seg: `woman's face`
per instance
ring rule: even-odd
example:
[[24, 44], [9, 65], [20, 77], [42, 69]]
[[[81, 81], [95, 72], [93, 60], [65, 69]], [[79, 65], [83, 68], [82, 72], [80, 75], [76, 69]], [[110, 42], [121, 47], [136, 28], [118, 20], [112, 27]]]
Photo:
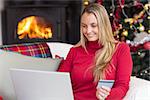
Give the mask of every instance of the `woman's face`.
[[81, 26], [82, 34], [84, 34], [84, 35], [87, 39], [89, 41], [94, 41], [98, 40], [98, 25], [97, 20], [94, 14], [92, 13], [86, 13], [86, 12], [82, 15], [81, 20]]

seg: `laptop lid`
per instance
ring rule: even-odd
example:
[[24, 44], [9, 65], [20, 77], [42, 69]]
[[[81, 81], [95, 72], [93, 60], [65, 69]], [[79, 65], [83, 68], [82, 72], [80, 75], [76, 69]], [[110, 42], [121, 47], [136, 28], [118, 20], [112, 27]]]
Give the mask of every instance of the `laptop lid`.
[[73, 100], [73, 95], [72, 88], [71, 84], [70, 77], [69, 73], [61, 72], [56, 72], [44, 71], [34, 70], [20, 69], [16, 69], [12, 68], [14, 69], [10, 69], [10, 72], [13, 83], [17, 98], [17, 100]]

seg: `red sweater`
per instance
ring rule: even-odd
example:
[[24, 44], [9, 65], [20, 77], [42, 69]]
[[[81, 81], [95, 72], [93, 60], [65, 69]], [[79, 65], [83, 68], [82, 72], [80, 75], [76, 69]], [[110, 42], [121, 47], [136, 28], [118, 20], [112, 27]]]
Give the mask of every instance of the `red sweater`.
[[[58, 70], [58, 71], [65, 72], [69, 72], [71, 76], [72, 86], [75, 100], [97, 100], [96, 95], [96, 90], [97, 82], [94, 82], [94, 79], [92, 69], [92, 65], [94, 60], [95, 52], [103, 47], [99, 46], [97, 42], [96, 41], [94, 42], [90, 42], [86, 45], [88, 53], [88, 55], [85, 51], [81, 46], [79, 47], [72, 47], [69, 52], [67, 56], [66, 60], [62, 61]], [[107, 98], [107, 100], [121, 100], [125, 95], [129, 87], [130, 76], [132, 71], [132, 61], [130, 53], [130, 49], [127, 44], [126, 44], [122, 42], [117, 44], [116, 47], [117, 48], [112, 58], [111, 63], [107, 69], [105, 73], [106, 79], [110, 79], [115, 80], [115, 82], [110, 94]]]
[[0, 96], [0, 100], [3, 100], [2, 97], [3, 96]]

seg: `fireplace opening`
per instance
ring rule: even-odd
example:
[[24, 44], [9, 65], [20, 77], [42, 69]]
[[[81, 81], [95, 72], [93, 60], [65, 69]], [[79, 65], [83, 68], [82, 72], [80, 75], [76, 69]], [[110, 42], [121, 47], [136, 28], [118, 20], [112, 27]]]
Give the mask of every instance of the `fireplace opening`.
[[80, 17], [82, 6], [82, 0], [29, 0], [31, 1], [25, 0], [4, 0], [4, 9], [2, 12], [2, 36], [3, 44], [15, 44], [20, 43], [41, 42], [51, 42], [56, 41], [69, 43], [74, 44], [78, 42], [79, 41], [80, 33]]
[[22, 39], [29, 39], [27, 38], [31, 39], [35, 38], [46, 39], [52, 38], [52, 33], [53, 35], [52, 28], [52, 24], [51, 26], [49, 21], [48, 23], [44, 18], [37, 16], [29, 16], [29, 17], [22, 19], [24, 20], [19, 21], [18, 25], [17, 26], [17, 32], [15, 32], [17, 36], [17, 38]]

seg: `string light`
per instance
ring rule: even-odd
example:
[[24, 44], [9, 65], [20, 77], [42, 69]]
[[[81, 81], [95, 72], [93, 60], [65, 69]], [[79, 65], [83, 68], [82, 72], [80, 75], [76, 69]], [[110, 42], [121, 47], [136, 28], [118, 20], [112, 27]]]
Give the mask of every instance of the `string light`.
[[141, 54], [141, 52], [136, 53], [140, 56]]
[[141, 23], [140, 26], [137, 28], [141, 31], [144, 31], [145, 29], [145, 28]]
[[148, 31], [149, 35], [150, 33], [150, 28]]
[[88, 0], [84, 0], [83, 2], [84, 6], [85, 6], [89, 5], [89, 1]]
[[113, 13], [110, 13], [110, 16], [113, 16]]

